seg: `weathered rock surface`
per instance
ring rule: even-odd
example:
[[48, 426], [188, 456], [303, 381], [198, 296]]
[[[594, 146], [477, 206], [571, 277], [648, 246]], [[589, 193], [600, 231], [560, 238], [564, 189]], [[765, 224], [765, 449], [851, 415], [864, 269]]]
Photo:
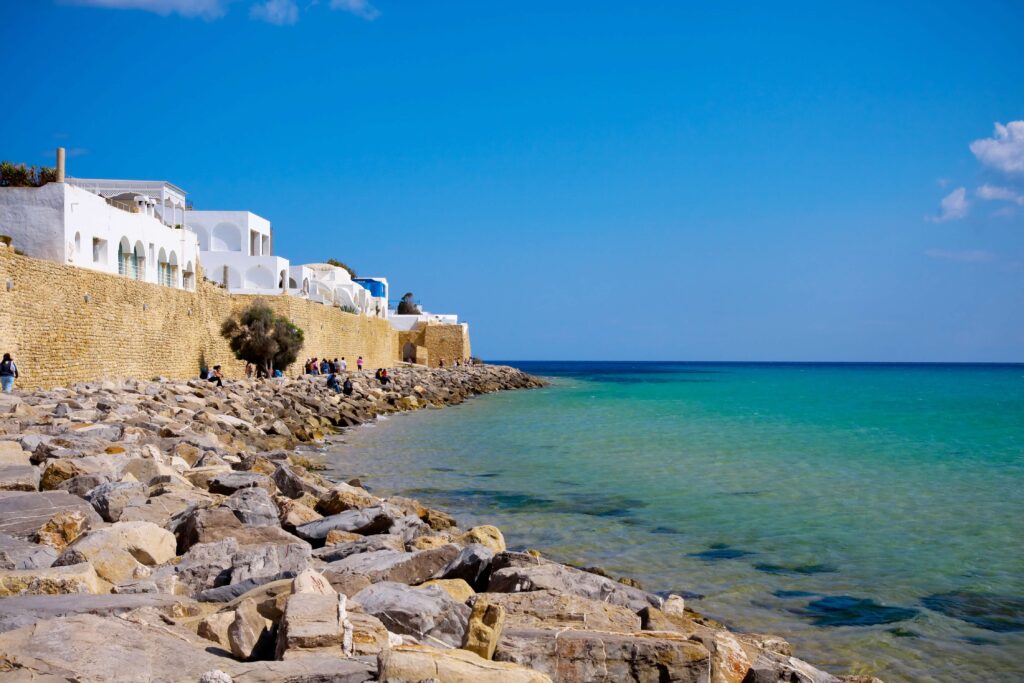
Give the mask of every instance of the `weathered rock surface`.
[[279, 526], [279, 511], [270, 495], [265, 489], [256, 487], [241, 489], [235, 492], [223, 502], [224, 507], [230, 509], [239, 521], [246, 527]]
[[0, 605], [0, 632], [28, 626], [45, 619], [82, 614], [105, 616], [122, 614], [145, 607], [154, 608], [172, 616], [189, 611], [192, 602], [189, 598], [153, 593], [143, 594], [53, 594], [25, 595], [6, 598]]
[[0, 571], [0, 596], [57, 594], [68, 593], [104, 593], [108, 591], [91, 564], [83, 564], [35, 569]]
[[506, 623], [509, 628], [568, 628], [625, 633], [632, 633], [641, 630], [641, 619], [633, 611], [626, 607], [584, 598], [574, 594], [547, 590], [519, 593], [489, 593], [485, 596], [489, 602], [502, 606], [506, 613]]
[[387, 582], [372, 585], [356, 594], [351, 600], [366, 612], [378, 618], [388, 630], [394, 633], [410, 635], [423, 642], [458, 648], [463, 644], [470, 611], [469, 607], [454, 600], [440, 587], [432, 587], [415, 589], [403, 584]]
[[485, 659], [491, 659], [499, 641], [505, 622], [505, 609], [499, 604], [490, 602], [486, 596], [479, 596], [474, 602], [468, 625], [463, 649], [474, 653]]
[[635, 611], [651, 606], [660, 607], [663, 601], [657, 596], [594, 574], [562, 565], [523, 553], [513, 553], [505, 552], [494, 557], [488, 592], [521, 592], [547, 589], [565, 593], [571, 593], [590, 599], [628, 607]]
[[147, 488], [137, 481], [125, 481], [123, 482], [110, 482], [101, 484], [89, 492], [86, 497], [91, 503], [101, 517], [108, 522], [118, 522], [126, 508], [145, 504], [147, 497]]
[[335, 530], [351, 532], [366, 535], [388, 533], [397, 518], [395, 512], [384, 506], [373, 507], [346, 511], [304, 524], [296, 528], [296, 535], [308, 541], [323, 543], [330, 531]]
[[6, 534], [0, 534], [0, 569], [9, 570], [35, 569], [48, 567], [52, 565], [58, 554], [56, 549], [47, 545], [42, 545], [13, 537]]
[[677, 634], [649, 632], [630, 634], [583, 630], [517, 629], [505, 628], [494, 656], [495, 660], [512, 662], [544, 672], [557, 681], [608, 683], [662, 681], [686, 683], [708, 683], [709, 654], [703, 646]]
[[446, 650], [418, 645], [403, 645], [392, 649], [380, 658], [380, 680], [407, 683], [419, 683], [429, 681], [439, 681], [445, 683], [551, 683], [551, 679], [544, 674], [507, 663], [488, 661], [466, 650]]
[[459, 552], [457, 546], [450, 545], [435, 549], [413, 552], [386, 550], [373, 551], [350, 555], [344, 559], [332, 562], [324, 569], [328, 578], [342, 574], [357, 574], [365, 576], [370, 582], [388, 581], [409, 584], [418, 584], [430, 578], [441, 568], [447, 565]]
[[21, 538], [30, 538], [48, 521], [56, 514], [67, 511], [80, 511], [89, 519], [92, 525], [98, 524], [102, 521], [89, 503], [78, 497], [63, 491], [48, 491], [44, 492], [0, 492], [0, 532]]

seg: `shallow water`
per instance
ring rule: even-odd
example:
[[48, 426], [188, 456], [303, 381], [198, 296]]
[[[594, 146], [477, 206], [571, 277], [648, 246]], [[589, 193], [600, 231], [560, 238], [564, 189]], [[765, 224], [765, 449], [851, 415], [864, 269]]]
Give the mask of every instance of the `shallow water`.
[[836, 673], [873, 673], [889, 681], [983, 681], [1024, 679], [1024, 366], [962, 366], [607, 363], [512, 363], [554, 380], [550, 389], [483, 396], [458, 407], [397, 416], [346, 433], [330, 450], [336, 476], [357, 476], [379, 493], [405, 493], [454, 513], [462, 526], [490, 522], [502, 527], [511, 548], [535, 547], [555, 558], [636, 577], [649, 589], [687, 594], [689, 605], [740, 630], [771, 632], [789, 638], [799, 656]]

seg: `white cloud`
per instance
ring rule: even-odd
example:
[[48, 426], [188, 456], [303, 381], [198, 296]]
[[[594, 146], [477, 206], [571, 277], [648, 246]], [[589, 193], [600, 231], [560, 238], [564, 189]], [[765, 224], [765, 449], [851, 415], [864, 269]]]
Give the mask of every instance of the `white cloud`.
[[970, 144], [970, 149], [982, 164], [1007, 173], [1015, 173], [1024, 172], [1024, 120], [1010, 121], [1005, 126], [999, 123], [995, 124], [995, 137], [976, 140]]
[[233, 0], [67, 0], [72, 4], [113, 9], [131, 9], [147, 11], [165, 16], [174, 13], [187, 17], [197, 17], [209, 20], [218, 18], [224, 15], [228, 4]]
[[1008, 201], [1019, 205], [1024, 206], [1024, 195], [1009, 188], [985, 184], [977, 188], [975, 195], [982, 199], [992, 201]]
[[330, 8], [345, 11], [368, 20], [375, 20], [381, 13], [367, 0], [330, 0]]
[[940, 204], [941, 211], [939, 216], [926, 218], [933, 222], [942, 222], [964, 218], [967, 214], [969, 209], [970, 203], [967, 197], [966, 188], [959, 187], [943, 198]]
[[299, 9], [294, 0], [266, 0], [251, 6], [250, 17], [278, 25], [293, 25], [299, 20]]
[[925, 255], [931, 258], [936, 259], [970, 263], [978, 263], [989, 262], [993, 260], [994, 256], [991, 252], [983, 250], [964, 250], [960, 251], [936, 249], [932, 248], [925, 251]]

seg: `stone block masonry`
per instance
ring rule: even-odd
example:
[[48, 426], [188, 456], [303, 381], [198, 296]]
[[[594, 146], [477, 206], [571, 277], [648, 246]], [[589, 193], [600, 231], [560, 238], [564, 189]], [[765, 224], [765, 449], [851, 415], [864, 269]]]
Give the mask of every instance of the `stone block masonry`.
[[[0, 243], [0, 352], [11, 351], [22, 375], [16, 386], [23, 388], [51, 387], [105, 378], [130, 377], [147, 379], [158, 376], [178, 379], [196, 377], [201, 365], [221, 364], [227, 377], [242, 377], [245, 364], [235, 359], [220, 331], [223, 321], [260, 297], [232, 294], [198, 275], [195, 292], [171, 288], [19, 255], [10, 247]], [[358, 356], [362, 354], [367, 368], [390, 367], [401, 359], [397, 333], [386, 320], [345, 313], [338, 309], [286, 295], [261, 297], [274, 311], [287, 317], [304, 330], [305, 342], [301, 356], [346, 357], [352, 369]], [[430, 333], [440, 345], [437, 352], [446, 358], [453, 333], [459, 339], [467, 335], [463, 326], [439, 326], [455, 328], [449, 335]], [[293, 365], [287, 373], [298, 374], [300, 365]], [[468, 337], [460, 342], [468, 349]]]

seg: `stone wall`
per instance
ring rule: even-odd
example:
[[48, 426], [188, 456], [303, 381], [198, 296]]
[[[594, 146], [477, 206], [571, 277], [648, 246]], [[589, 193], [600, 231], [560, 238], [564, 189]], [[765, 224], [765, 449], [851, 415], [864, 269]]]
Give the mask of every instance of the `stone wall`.
[[399, 332], [395, 351], [401, 356], [406, 343], [416, 345], [416, 362], [436, 368], [442, 359], [448, 367], [456, 360], [462, 360], [471, 357], [471, 350], [468, 329], [466, 325], [444, 325], [427, 323], [409, 331]]
[[[185, 378], [197, 376], [200, 364], [221, 364], [228, 378], [242, 376], [244, 364], [235, 360], [219, 331], [224, 320], [259, 297], [228, 294], [225, 290], [199, 276], [195, 292], [160, 286], [112, 275], [18, 255], [11, 248], [0, 244], [0, 352], [11, 351], [21, 372], [18, 387], [49, 387], [108, 377], [155, 377]], [[351, 368], [360, 354], [368, 368], [392, 366], [399, 360], [398, 334], [385, 320], [350, 314], [316, 303], [284, 295], [263, 298], [270, 306], [305, 330], [305, 344], [299, 360], [306, 356], [346, 357]], [[434, 335], [442, 355], [451, 344], [448, 334]], [[291, 375], [301, 371], [298, 363], [287, 370]], [[462, 337], [462, 326], [453, 326]]]

